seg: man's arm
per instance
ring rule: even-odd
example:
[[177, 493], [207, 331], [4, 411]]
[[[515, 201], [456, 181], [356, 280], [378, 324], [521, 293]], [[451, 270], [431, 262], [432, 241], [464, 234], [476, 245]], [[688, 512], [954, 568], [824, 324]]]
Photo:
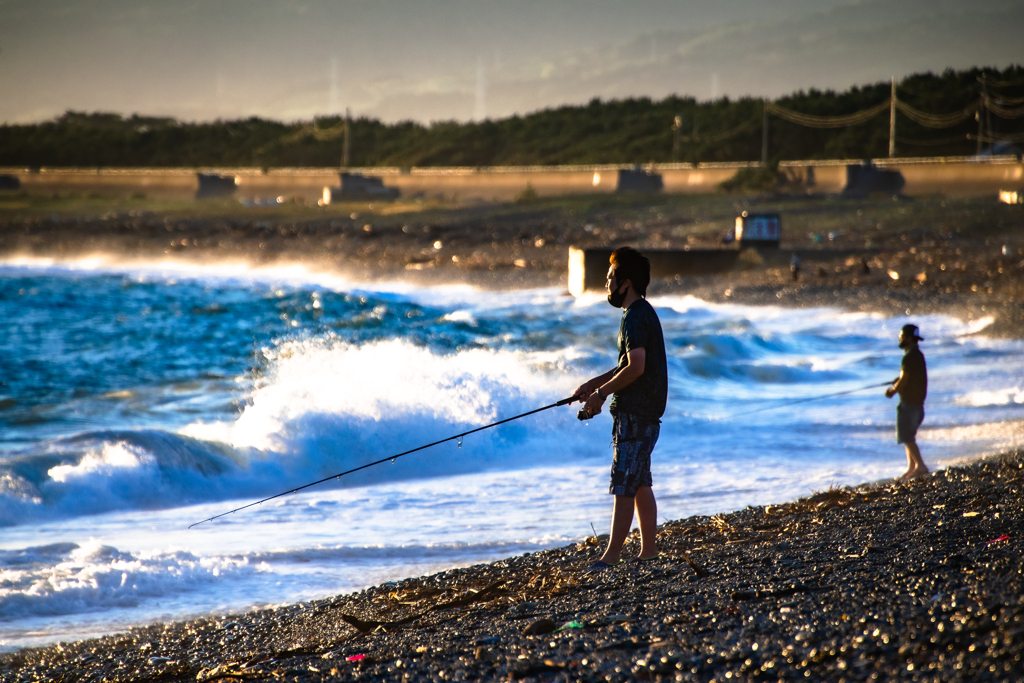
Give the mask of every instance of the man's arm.
[[575, 389], [573, 396], [579, 398], [581, 402], [585, 401], [596, 389], [609, 381], [615, 375], [618, 368], [616, 367], [586, 382]]
[[612, 374], [607, 380], [593, 387], [593, 391], [585, 401], [584, 409], [592, 416], [599, 414], [604, 401], [597, 394], [596, 390], [600, 389], [601, 394], [607, 398], [611, 394], [622, 390], [641, 376], [645, 368], [645, 348], [630, 349], [626, 357], [627, 361], [626, 365], [617, 371], [612, 371], [590, 382], [603, 378], [607, 375]]
[[902, 389], [905, 381], [905, 374], [902, 368], [899, 377], [894, 380], [893, 385], [885, 390], [885, 394], [887, 398], [891, 398]]

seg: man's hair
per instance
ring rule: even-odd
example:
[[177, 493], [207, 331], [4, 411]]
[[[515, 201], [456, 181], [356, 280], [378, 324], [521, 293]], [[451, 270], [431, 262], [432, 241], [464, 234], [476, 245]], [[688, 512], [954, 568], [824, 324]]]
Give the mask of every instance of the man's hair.
[[650, 260], [635, 248], [625, 246], [614, 250], [610, 257], [610, 264], [615, 266], [617, 284], [627, 279], [630, 280], [635, 291], [642, 297], [646, 297], [646, 291], [650, 281]]

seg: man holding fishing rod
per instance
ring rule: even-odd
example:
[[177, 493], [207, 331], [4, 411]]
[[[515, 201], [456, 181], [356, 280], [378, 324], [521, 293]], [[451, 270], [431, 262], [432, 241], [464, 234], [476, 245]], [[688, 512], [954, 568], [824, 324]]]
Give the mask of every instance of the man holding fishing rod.
[[896, 430], [897, 442], [905, 446], [908, 462], [908, 470], [898, 479], [907, 480], [922, 476], [929, 472], [923, 461], [920, 451], [916, 443], [916, 433], [924, 418], [924, 403], [927, 392], [927, 373], [925, 359], [917, 344], [924, 339], [918, 335], [918, 327], [912, 324], [902, 326], [898, 342], [899, 347], [905, 351], [901, 364], [901, 371], [899, 376], [885, 392], [886, 398], [892, 398], [897, 392], [900, 396], [900, 401], [897, 407], [897, 421]]
[[650, 261], [638, 251], [630, 247], [622, 247], [612, 252], [606, 283], [609, 304], [623, 310], [618, 337], [618, 363], [616, 367], [584, 383], [575, 390], [574, 396], [584, 403], [583, 412], [592, 417], [600, 413], [604, 402], [612, 395], [609, 410], [613, 417], [613, 439], [614, 455], [609, 493], [614, 496], [610, 538], [602, 556], [589, 567], [590, 571], [604, 570], [619, 563], [621, 550], [631, 527], [635, 507], [640, 526], [641, 548], [635, 563], [658, 557], [656, 537], [657, 503], [652, 489], [651, 454], [660, 433], [660, 419], [664, 413], [667, 400], [667, 362], [662, 329], [657, 314], [645, 297], [650, 278]]

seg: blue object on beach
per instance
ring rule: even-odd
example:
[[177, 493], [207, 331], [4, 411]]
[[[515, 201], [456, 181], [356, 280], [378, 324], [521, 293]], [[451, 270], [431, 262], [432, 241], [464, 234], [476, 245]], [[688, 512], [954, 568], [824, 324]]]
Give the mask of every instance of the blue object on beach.
[[598, 560], [589, 566], [585, 571], [591, 572], [602, 571], [613, 567], [621, 564], [621, 560], [615, 563], [610, 564], [601, 560]]

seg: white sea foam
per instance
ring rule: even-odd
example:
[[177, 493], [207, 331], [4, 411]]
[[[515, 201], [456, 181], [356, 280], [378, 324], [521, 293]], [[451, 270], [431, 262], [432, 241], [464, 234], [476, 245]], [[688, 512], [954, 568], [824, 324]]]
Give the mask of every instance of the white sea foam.
[[1024, 390], [1017, 386], [1012, 388], [993, 390], [980, 390], [969, 392], [957, 398], [955, 402], [959, 405], [976, 407], [995, 406], [1002, 406], [1014, 404], [1024, 404]]
[[261, 571], [260, 567], [250, 565], [247, 558], [202, 558], [185, 551], [162, 553], [129, 553], [96, 543], [87, 543], [80, 546], [68, 545], [64, 552], [38, 553], [32, 547], [21, 552], [36, 555], [32, 563], [19, 563], [17, 551], [0, 551], [0, 597], [0, 621], [10, 621], [31, 616], [54, 616], [138, 606], [140, 599], [151, 599], [193, 590], [215, 583], [228, 574], [237, 575]]
[[298, 432], [309, 433], [310, 422], [335, 417], [374, 431], [380, 431], [380, 422], [398, 418], [414, 432], [418, 421], [474, 427], [496, 420], [499, 413], [525, 409], [556, 395], [557, 385], [565, 386], [561, 393], [571, 392], [572, 379], [563, 367], [561, 374], [553, 372], [550, 363], [540, 372], [537, 361], [549, 359], [551, 354], [471, 350], [443, 356], [400, 339], [355, 346], [336, 338], [320, 339], [288, 343], [265, 352], [271, 363], [267, 378], [254, 392], [249, 405], [235, 423], [214, 428], [198, 424], [185, 429], [183, 433], [203, 438], [213, 437], [239, 448], [247, 447], [293, 453]]

